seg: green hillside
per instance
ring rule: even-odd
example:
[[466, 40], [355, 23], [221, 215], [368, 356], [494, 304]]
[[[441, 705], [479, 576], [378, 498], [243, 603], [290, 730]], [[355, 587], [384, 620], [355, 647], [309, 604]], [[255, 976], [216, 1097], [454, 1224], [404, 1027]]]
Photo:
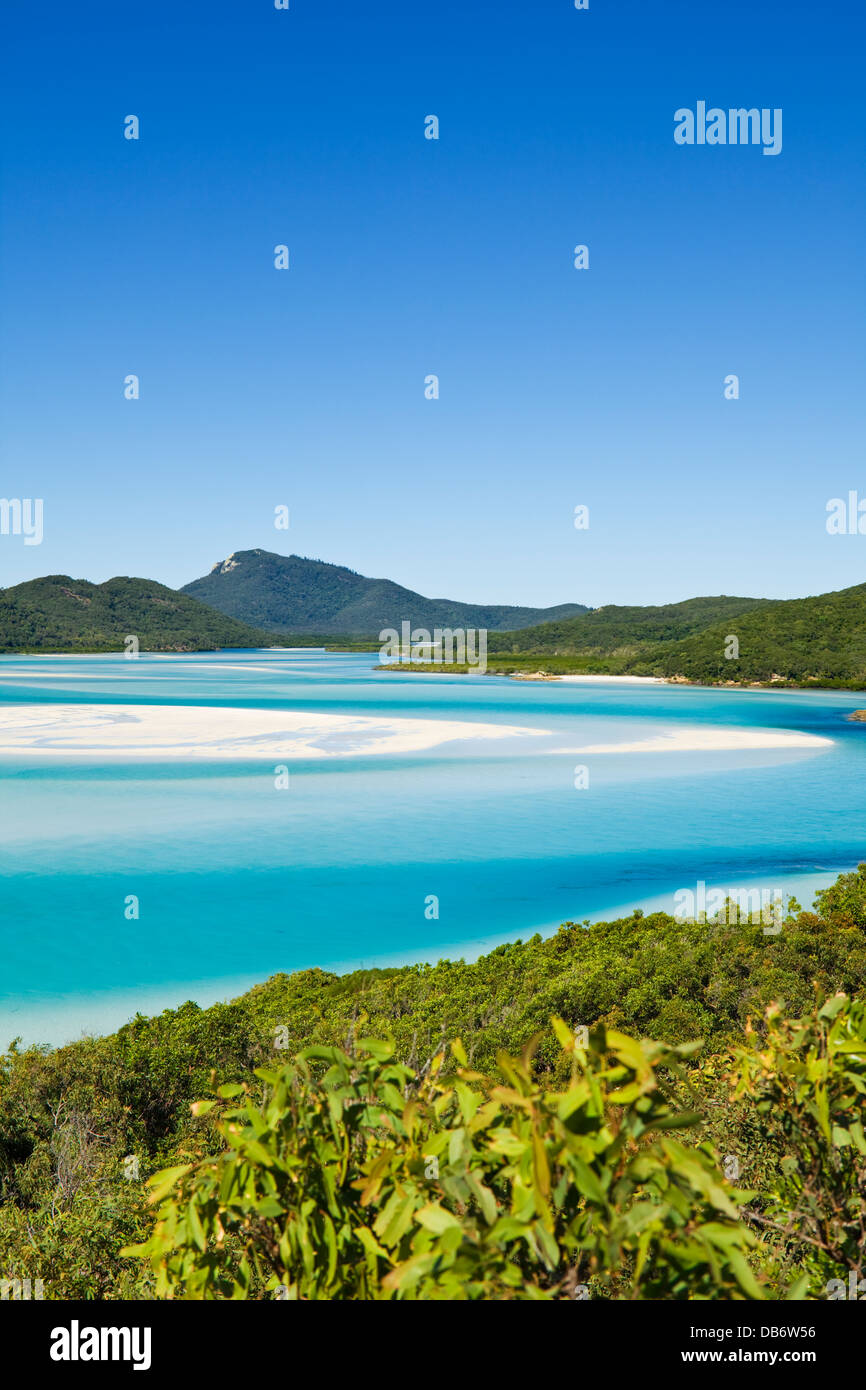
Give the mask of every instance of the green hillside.
[[[658, 646], [630, 659], [626, 669], [635, 674], [679, 675], [700, 682], [738, 681], [771, 683], [783, 681], [860, 689], [866, 687], [866, 584], [804, 599], [768, 602], [726, 622], [715, 622], [683, 640]], [[725, 657], [725, 646], [730, 636], [736, 636], [740, 652], [736, 660]]]
[[624, 662], [650, 645], [678, 640], [699, 632], [718, 621], [730, 619], [756, 607], [761, 599], [719, 596], [695, 598], [674, 604], [652, 607], [609, 605], [563, 620], [549, 622], [511, 633], [490, 635], [488, 645], [490, 652], [498, 652], [615, 657]]
[[569, 620], [489, 637], [489, 668], [493, 671], [593, 672], [678, 678], [703, 683], [785, 683], [859, 689], [866, 686], [866, 584], [840, 591], [795, 600], [762, 600], [728, 597], [699, 598], [661, 607], [604, 607]]
[[123, 651], [126, 636], [137, 635], [142, 651], [186, 651], [258, 647], [274, 643], [275, 637], [224, 616], [190, 597], [147, 579], [116, 577], [100, 585], [55, 574], [0, 591], [0, 652], [80, 652]]
[[298, 556], [284, 556], [257, 549], [238, 552], [215, 566], [209, 574], [184, 586], [181, 591], [236, 619], [280, 632], [352, 635], [375, 639], [386, 628], [399, 628], [404, 621], [431, 631], [436, 628], [472, 628], [493, 631], [518, 629], [549, 619], [561, 619], [586, 611], [585, 605], [567, 604], [548, 609], [462, 603], [455, 600], [427, 598], [389, 580], [367, 578], [347, 568]]

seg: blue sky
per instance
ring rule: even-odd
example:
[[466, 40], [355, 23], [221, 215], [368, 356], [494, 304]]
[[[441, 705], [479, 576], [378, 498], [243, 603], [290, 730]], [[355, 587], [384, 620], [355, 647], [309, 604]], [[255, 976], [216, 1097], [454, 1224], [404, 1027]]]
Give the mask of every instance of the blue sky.
[[[95, 580], [136, 573], [179, 586], [235, 550], [257, 546], [332, 560], [440, 597], [532, 604], [670, 601], [705, 592], [788, 597], [866, 581], [866, 536], [828, 536], [826, 501], [866, 487], [864, 460], [864, 125], [860, 103], [866, 15], [855, 3], [592, 0], [584, 13], [567, 0], [440, 0], [433, 5], [407, 0], [293, 0], [287, 13], [265, 0], [152, 0], [146, 5], [12, 1], [6, 11], [2, 79], [0, 496], [45, 499], [44, 543], [0, 535], [0, 585], [59, 571]], [[673, 112], [697, 104], [783, 108], [784, 150], [774, 159], [751, 147], [677, 147]], [[274, 270], [274, 245], [290, 246], [291, 270]], [[590, 270], [572, 268], [575, 244], [590, 246]], [[123, 139], [124, 116], [140, 117], [140, 141]], [[589, 531], [573, 529], [575, 505], [590, 506]], [[290, 507], [291, 530], [274, 530], [274, 507]], [[140, 376], [141, 399], [123, 399], [127, 374]], [[723, 399], [727, 374], [740, 376], [740, 400]], [[426, 115], [441, 119], [439, 142], [424, 140]], [[424, 378], [439, 375], [440, 400], [425, 400]]]

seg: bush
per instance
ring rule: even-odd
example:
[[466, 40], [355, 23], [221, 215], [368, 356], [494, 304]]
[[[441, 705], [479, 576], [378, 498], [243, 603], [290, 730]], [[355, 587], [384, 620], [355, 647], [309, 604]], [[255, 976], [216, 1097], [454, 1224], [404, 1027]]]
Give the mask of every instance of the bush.
[[866, 1139], [863, 1122], [866, 1103], [866, 1004], [838, 994], [805, 1020], [785, 1020], [776, 1008], [768, 1011], [767, 1039], [761, 1044], [754, 1033], [736, 1055], [736, 1095], [749, 1098], [762, 1121], [768, 1180], [760, 1198], [746, 1214], [751, 1223], [772, 1237], [776, 1263], [783, 1274], [790, 1270], [803, 1271], [798, 1296], [808, 1290], [823, 1297], [831, 1279], [863, 1278], [866, 1273]]
[[[519, 1060], [500, 1055], [498, 1080], [470, 1070], [462, 1044], [452, 1044], [455, 1071], [447, 1075], [441, 1052], [424, 1075], [394, 1061], [390, 1043], [366, 1040], [352, 1057], [338, 1048], [308, 1048], [280, 1070], [257, 1070], [266, 1095], [257, 1103], [248, 1087], [222, 1086], [219, 1099], [196, 1106], [198, 1112], [215, 1107], [225, 1150], [155, 1176], [153, 1196], [159, 1207], [154, 1236], [143, 1246], [125, 1251], [150, 1260], [160, 1296], [194, 1298], [262, 1298], [278, 1290], [289, 1299], [562, 1299], [585, 1293], [604, 1297], [760, 1299], [763, 1295], [746, 1259], [754, 1238], [738, 1219], [737, 1202], [745, 1196], [726, 1185], [708, 1148], [687, 1147], [671, 1134], [699, 1123], [699, 1116], [671, 1105], [662, 1076], [677, 1077], [694, 1045], [670, 1048], [597, 1029], [584, 1052], [562, 1021], [553, 1021], [571, 1076], [563, 1090], [547, 1090], [534, 1078], [531, 1046]], [[220, 1104], [244, 1094], [243, 1102], [226, 1110]]]

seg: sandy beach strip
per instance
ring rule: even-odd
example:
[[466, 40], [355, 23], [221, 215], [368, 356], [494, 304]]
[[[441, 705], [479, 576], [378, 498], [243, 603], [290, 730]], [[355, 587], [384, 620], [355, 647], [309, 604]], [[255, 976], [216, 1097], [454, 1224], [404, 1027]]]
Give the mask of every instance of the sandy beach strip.
[[570, 755], [592, 755], [630, 753], [717, 752], [776, 749], [783, 750], [830, 748], [834, 745], [833, 739], [801, 732], [775, 729], [708, 727], [692, 726], [654, 737], [617, 743], [601, 743], [555, 750]]
[[0, 708], [0, 756], [51, 755], [228, 759], [312, 759], [420, 752], [454, 741], [489, 741], [550, 735], [548, 730], [464, 721], [345, 715], [316, 712], [206, 707], [202, 706], [22, 704]]
[[669, 683], [665, 678], [628, 675], [578, 674], [565, 674], [552, 677], [563, 682], [576, 683], [648, 684], [660, 684], [664, 685]]

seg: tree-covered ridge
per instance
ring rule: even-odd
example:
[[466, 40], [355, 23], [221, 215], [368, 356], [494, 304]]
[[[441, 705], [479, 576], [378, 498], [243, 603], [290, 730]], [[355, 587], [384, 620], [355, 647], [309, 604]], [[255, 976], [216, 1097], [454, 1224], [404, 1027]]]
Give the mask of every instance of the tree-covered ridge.
[[[730, 680], [768, 682], [780, 679], [800, 684], [839, 685], [853, 689], [866, 686], [866, 584], [817, 596], [767, 603], [725, 624], [717, 623], [677, 643], [651, 651], [630, 662], [629, 669], [636, 674], [683, 675], [690, 679], [707, 682]], [[738, 653], [733, 659], [725, 656], [726, 641], [731, 633], [737, 637]]]
[[609, 605], [563, 621], [550, 622], [514, 633], [490, 635], [489, 650], [495, 652], [614, 656], [625, 662], [651, 644], [680, 640], [703, 630], [717, 622], [737, 617], [762, 603], [758, 599], [726, 596], [697, 597], [674, 604], [648, 607]]
[[489, 669], [496, 671], [539, 669], [553, 672], [578, 671], [677, 678], [704, 683], [781, 683], [858, 689], [866, 686], [866, 584], [839, 591], [795, 600], [700, 599], [662, 608], [602, 608], [566, 622], [489, 637]]
[[[703, 597], [657, 607], [608, 606], [571, 615], [578, 605], [545, 610], [454, 604], [444, 600], [426, 600], [386, 581], [371, 581], [338, 566], [250, 550], [214, 568], [220, 571], [177, 592], [148, 579], [118, 577], [98, 585], [64, 576], [49, 576], [0, 591], [0, 652], [27, 651], [93, 652], [122, 650], [125, 636], [137, 635], [143, 650], [190, 651], [273, 645], [345, 645], [358, 651], [375, 648], [381, 628], [409, 621], [420, 626], [488, 629], [488, 669], [493, 673], [576, 672], [654, 676], [708, 683], [783, 683], [859, 689], [866, 686], [866, 585], [805, 599], [768, 601], [726, 596]], [[532, 623], [545, 614], [557, 614], [557, 620], [503, 631], [503, 625]], [[276, 614], [295, 620], [295, 628], [277, 627]]]
[[[118, 1250], [146, 1240], [155, 1228], [142, 1181], [155, 1172], [224, 1152], [211, 1113], [189, 1107], [212, 1094], [212, 1083], [243, 1087], [251, 1105], [269, 1105], [270, 1085], [255, 1070], [281, 1071], [288, 1057], [311, 1049], [339, 1048], [360, 1069], [363, 1038], [390, 1038], [387, 1062], [426, 1077], [431, 1060], [460, 1037], [468, 1071], [493, 1077], [505, 1056], [517, 1057], [532, 1042], [531, 1084], [547, 1094], [563, 1085], [571, 1063], [550, 1020], [558, 1016], [573, 1034], [661, 1038], [667, 1048], [704, 1043], [691, 1059], [681, 1108], [697, 1110], [705, 1124], [686, 1143], [710, 1142], [718, 1155], [740, 1155], [742, 1186], [757, 1192], [747, 1230], [761, 1240], [760, 1262], [749, 1265], [777, 1289], [794, 1281], [810, 1259], [813, 1284], [851, 1266], [849, 1228], [823, 1232], [823, 1254], [809, 1243], [831, 1180], [843, 1184], [850, 1220], [860, 1221], [866, 1196], [856, 1119], [863, 1100], [844, 1068], [854, 1063], [843, 1048], [834, 1094], [837, 1113], [828, 1139], [819, 1125], [801, 1138], [812, 1154], [809, 1184], [779, 1167], [792, 1142], [785, 1130], [787, 1097], [806, 1127], [814, 1067], [828, 1065], [826, 1030], [836, 1023], [814, 1020], [815, 999], [832, 999], [839, 990], [862, 1001], [866, 966], [866, 865], [819, 895], [814, 913], [793, 905], [780, 934], [765, 934], [762, 925], [687, 922], [659, 913], [586, 926], [566, 923], [554, 936], [501, 946], [473, 964], [460, 961], [336, 975], [318, 969], [274, 977], [233, 1002], [202, 1009], [191, 1003], [149, 1019], [139, 1017], [113, 1035], [54, 1049], [9, 1050], [0, 1063], [0, 1267], [11, 1277], [51, 1278], [50, 1297], [152, 1297], [156, 1273]], [[778, 1212], [797, 1206], [808, 1241], [777, 1237]], [[311, 1106], [327, 1069], [308, 1059]], [[253, 1296], [271, 1296], [257, 1274], [246, 1287]], [[769, 1050], [776, 1058], [768, 1071], [748, 1073]], [[844, 1155], [834, 1149], [840, 1133], [851, 1131]], [[847, 1013], [855, 1039], [863, 1021]], [[812, 1044], [820, 1049], [813, 1066], [805, 1055]], [[214, 1276], [234, 1280], [238, 1266]], [[798, 1034], [793, 1020], [813, 1018]]]
[[182, 591], [235, 618], [280, 632], [310, 632], [369, 637], [373, 646], [378, 645], [378, 633], [387, 628], [399, 628], [403, 622], [431, 630], [437, 627], [509, 630], [586, 611], [582, 604], [565, 604], [549, 609], [469, 603], [446, 599], [429, 599], [390, 580], [369, 578], [342, 566], [295, 555], [285, 556], [259, 549], [238, 552], [214, 567], [209, 574], [184, 586]]
[[148, 579], [115, 577], [100, 585], [58, 574], [26, 582], [0, 592], [0, 651], [92, 652], [124, 650], [124, 639], [131, 634], [138, 637], [142, 651], [192, 651], [272, 645], [275, 636], [230, 619], [188, 596]]

